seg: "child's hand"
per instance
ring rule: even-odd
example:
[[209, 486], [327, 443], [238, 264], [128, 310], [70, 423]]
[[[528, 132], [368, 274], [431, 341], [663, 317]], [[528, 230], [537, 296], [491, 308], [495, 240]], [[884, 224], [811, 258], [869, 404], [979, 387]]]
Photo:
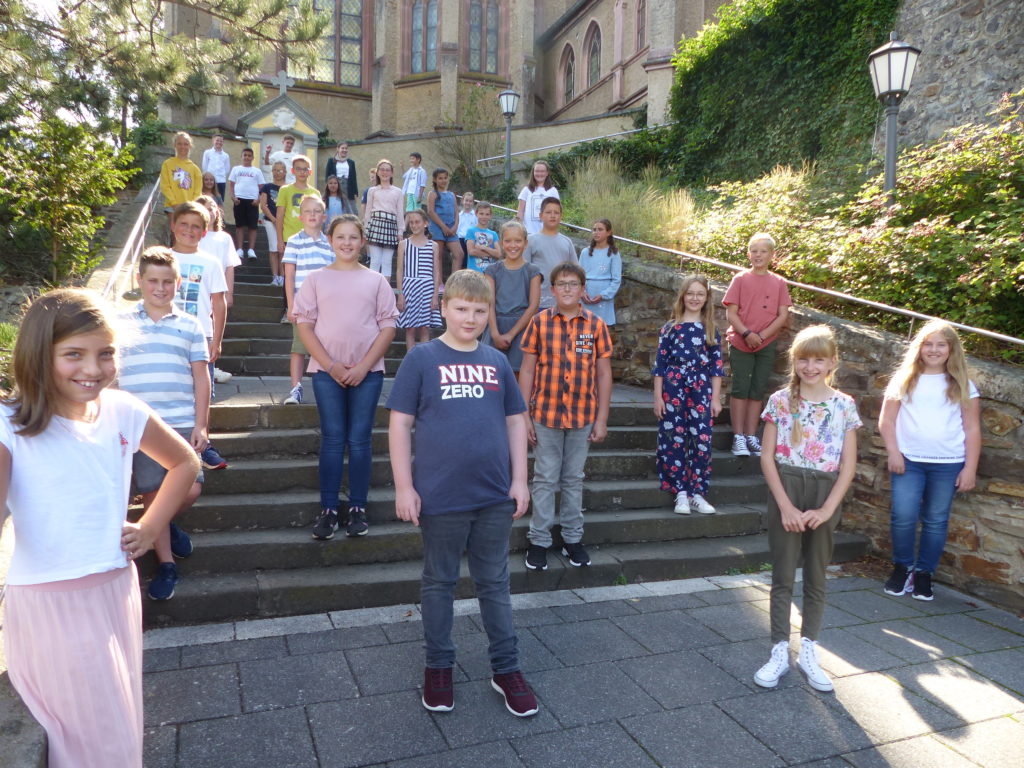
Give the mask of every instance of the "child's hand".
[[227, 292], [225, 300], [227, 309], [233, 307], [233, 292]]
[[802, 517], [806, 529], [814, 530], [827, 521], [832, 517], [832, 513], [822, 509], [813, 509], [802, 512]]
[[748, 346], [752, 349], [757, 349], [763, 345], [763, 339], [759, 333], [755, 331], [750, 333], [745, 340]]
[[510, 497], [516, 502], [516, 508], [512, 519], [517, 519], [521, 517], [528, 511], [530, 502], [530, 496], [528, 483], [525, 480], [520, 482], [512, 482], [509, 492]]
[[805, 523], [803, 513], [791, 504], [788, 503], [784, 506], [780, 507], [780, 513], [784, 530], [791, 532], [801, 532], [805, 530]]
[[523, 414], [526, 421], [528, 442], [532, 446], [537, 446], [537, 438], [535, 426], [532, 418], [527, 410], [527, 412]]
[[601, 442], [607, 437], [607, 424], [599, 420], [595, 420], [591, 433], [588, 439], [591, 442]]
[[157, 534], [145, 528], [139, 523], [126, 522], [122, 527], [121, 548], [132, 560], [136, 559], [153, 547]]
[[902, 453], [897, 451], [895, 452], [890, 452], [887, 462], [888, 466], [888, 469], [891, 473], [901, 475], [905, 473], [905, 461]]
[[192, 430], [190, 437], [190, 444], [195, 451], [202, 452], [209, 445], [208, 433], [206, 429], [196, 426]]
[[405, 490], [396, 489], [396, 496], [395, 509], [397, 518], [404, 521], [411, 522], [413, 525], [418, 526], [421, 507], [421, 500], [419, 495], [413, 488]]
[[665, 413], [665, 405], [664, 400], [660, 397], [656, 395], [654, 399], [653, 409], [654, 413], [659, 420], [662, 419]]
[[297, 322], [297, 316], [292, 310], [288, 310], [287, 315], [289, 323], [295, 325]]
[[974, 489], [976, 484], [976, 472], [968, 469], [964, 467], [958, 475], [955, 483], [957, 491], [961, 493], [968, 492]]
[[507, 334], [502, 334], [494, 337], [494, 346], [500, 350], [506, 350], [510, 348], [512, 341], [511, 337]]
[[723, 406], [720, 400], [713, 398], [710, 404], [710, 408], [711, 414], [713, 418], [717, 418], [721, 412], [723, 408]]
[[406, 303], [404, 294], [399, 294], [397, 301], [397, 308], [400, 312], [404, 312], [406, 307]]
[[361, 363], [354, 366], [341, 366], [344, 371], [339, 382], [344, 386], [350, 386], [355, 387], [362, 383], [368, 372], [368, 368], [365, 364]]
[[436, 311], [439, 307], [439, 296], [435, 291], [431, 296], [430, 307], [431, 311]]

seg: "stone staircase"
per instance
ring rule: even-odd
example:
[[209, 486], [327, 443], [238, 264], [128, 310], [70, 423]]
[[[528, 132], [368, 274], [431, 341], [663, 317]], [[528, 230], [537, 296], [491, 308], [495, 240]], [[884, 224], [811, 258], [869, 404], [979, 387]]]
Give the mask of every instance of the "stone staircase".
[[[219, 367], [236, 375], [229, 385], [220, 385], [210, 419], [214, 442], [231, 466], [225, 471], [209, 472], [200, 500], [177, 521], [194, 536], [195, 553], [179, 565], [182, 577], [173, 600], [160, 603], [143, 600], [147, 626], [233, 620], [418, 602], [421, 548], [419, 530], [394, 518], [392, 477], [387, 452], [387, 410], [378, 406], [374, 436], [374, 461], [368, 512], [370, 535], [350, 540], [341, 533], [328, 543], [311, 539], [311, 527], [319, 511], [317, 458], [319, 424], [315, 404], [280, 405], [286, 393], [291, 327], [280, 322], [283, 311], [282, 290], [269, 285], [269, 269], [247, 264], [236, 270], [236, 288]], [[594, 562], [590, 568], [575, 568], [553, 551], [546, 572], [528, 571], [523, 564], [528, 518], [515, 522], [511, 539], [512, 591], [526, 592], [682, 578], [758, 569], [770, 559], [763, 527], [765, 489], [756, 458], [734, 457], [728, 450], [731, 433], [723, 425], [714, 428], [713, 481], [708, 500], [720, 510], [715, 516], [674, 515], [670, 495], [659, 491], [654, 459], [656, 430], [648, 392], [616, 385], [607, 441], [592, 447], [587, 461], [584, 500], [587, 516], [585, 540]], [[866, 538], [840, 532], [836, 541], [836, 560], [856, 559], [866, 551]], [[405, 348], [397, 341], [387, 353], [387, 378], [393, 377]], [[473, 593], [466, 575], [457, 590], [465, 598]], [[149, 557], [142, 568], [144, 582], [155, 567]], [[386, 378], [383, 403], [390, 385]]]

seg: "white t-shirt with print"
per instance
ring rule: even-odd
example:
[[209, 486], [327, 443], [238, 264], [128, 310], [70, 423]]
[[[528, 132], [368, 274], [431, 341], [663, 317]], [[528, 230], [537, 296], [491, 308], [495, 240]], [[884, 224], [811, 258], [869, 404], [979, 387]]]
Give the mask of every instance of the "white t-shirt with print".
[[226, 293], [227, 287], [223, 266], [212, 256], [202, 251], [190, 254], [186, 254], [175, 251], [175, 255], [179, 263], [180, 273], [182, 278], [175, 304], [183, 311], [196, 317], [200, 323], [207, 338], [213, 338], [212, 293]]

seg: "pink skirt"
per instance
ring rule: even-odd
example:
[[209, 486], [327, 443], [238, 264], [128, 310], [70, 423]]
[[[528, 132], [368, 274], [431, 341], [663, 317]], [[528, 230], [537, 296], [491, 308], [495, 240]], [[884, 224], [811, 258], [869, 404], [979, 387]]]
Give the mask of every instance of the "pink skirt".
[[141, 600], [135, 565], [128, 567], [71, 580], [7, 588], [3, 632], [10, 679], [30, 711], [47, 732], [49, 768], [142, 768], [143, 725]]

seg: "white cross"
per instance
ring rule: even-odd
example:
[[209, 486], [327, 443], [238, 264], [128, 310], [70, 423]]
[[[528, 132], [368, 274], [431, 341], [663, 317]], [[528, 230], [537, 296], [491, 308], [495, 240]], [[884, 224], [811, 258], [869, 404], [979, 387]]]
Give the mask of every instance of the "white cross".
[[278, 70], [276, 77], [270, 78], [270, 83], [279, 87], [279, 95], [282, 96], [286, 95], [287, 88], [295, 85], [295, 80], [287, 75], [286, 70]]

